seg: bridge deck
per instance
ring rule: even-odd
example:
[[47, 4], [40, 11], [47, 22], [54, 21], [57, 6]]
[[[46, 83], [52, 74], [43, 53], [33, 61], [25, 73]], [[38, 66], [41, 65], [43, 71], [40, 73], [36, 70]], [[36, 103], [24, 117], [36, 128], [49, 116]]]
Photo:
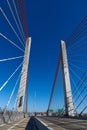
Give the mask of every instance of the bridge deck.
[[80, 120], [76, 119], [66, 118], [59, 119], [55, 117], [39, 117], [39, 119], [43, 121], [45, 123], [50, 127], [54, 129], [55, 130], [87, 130], [87, 120], [82, 120], [78, 119]]
[[[55, 117], [37, 117], [46, 124], [49, 129], [49, 127], [53, 129], [51, 130], [87, 130], [87, 120], [81, 120], [75, 119], [65, 118], [59, 119]], [[0, 130], [25, 130], [26, 127], [29, 121], [29, 117], [27, 118], [25, 118], [19, 121], [17, 121], [13, 123], [4, 124], [0, 126]]]

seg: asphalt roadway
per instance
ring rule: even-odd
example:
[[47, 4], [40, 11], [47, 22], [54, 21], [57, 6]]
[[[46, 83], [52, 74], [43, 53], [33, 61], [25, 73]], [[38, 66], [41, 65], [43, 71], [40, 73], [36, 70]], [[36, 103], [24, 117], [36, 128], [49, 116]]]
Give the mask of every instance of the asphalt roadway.
[[39, 117], [39, 119], [40, 119], [50, 127], [54, 129], [55, 130], [87, 130], [87, 120], [74, 119], [68, 118], [59, 118], [59, 119], [56, 117]]
[[[81, 119], [77, 120], [79, 119], [64, 118], [50, 117], [38, 117], [40, 120], [48, 126], [48, 128], [53, 128], [50, 130], [87, 130], [87, 120], [79, 120]], [[28, 117], [26, 118], [25, 118], [19, 121], [16, 121], [13, 123], [4, 124], [0, 125], [0, 130], [33, 130], [33, 127], [29, 127], [28, 124], [30, 124], [30, 118]]]

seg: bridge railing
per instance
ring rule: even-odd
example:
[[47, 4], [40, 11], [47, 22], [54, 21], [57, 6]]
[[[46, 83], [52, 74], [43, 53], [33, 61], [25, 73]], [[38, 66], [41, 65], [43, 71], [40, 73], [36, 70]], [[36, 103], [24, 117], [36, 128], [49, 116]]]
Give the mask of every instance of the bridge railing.
[[4, 114], [4, 111], [1, 111], [0, 114], [0, 125], [4, 123], [8, 123], [14, 121], [20, 120], [20, 119], [24, 118], [25, 114], [26, 113], [21, 112], [11, 111], [6, 111]]

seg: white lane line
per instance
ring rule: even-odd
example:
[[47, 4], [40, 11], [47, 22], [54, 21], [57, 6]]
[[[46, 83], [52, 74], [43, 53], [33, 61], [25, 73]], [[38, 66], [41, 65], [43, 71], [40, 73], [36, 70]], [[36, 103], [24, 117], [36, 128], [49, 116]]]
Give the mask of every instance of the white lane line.
[[5, 124], [1, 124], [0, 127], [7, 125]]
[[48, 126], [48, 125], [38, 118], [35, 118], [40, 122], [46, 127], [50, 130], [54, 130], [54, 129]]
[[[38, 119], [45, 127], [46, 125], [49, 130], [55, 130], [47, 125], [48, 124], [50, 123], [45, 124], [42, 120], [41, 120], [37, 118], [35, 119]], [[64, 128], [59, 125], [57, 125], [53, 123], [51, 124], [53, 124], [59, 128], [63, 130], [68, 130]]]
[[12, 129], [18, 125], [22, 122], [24, 122], [22, 121], [26, 119], [25, 118], [23, 119], [9, 128], [6, 130], [11, 130]]
[[37, 120], [41, 122], [44, 126], [48, 126], [48, 125], [38, 118], [36, 117]]

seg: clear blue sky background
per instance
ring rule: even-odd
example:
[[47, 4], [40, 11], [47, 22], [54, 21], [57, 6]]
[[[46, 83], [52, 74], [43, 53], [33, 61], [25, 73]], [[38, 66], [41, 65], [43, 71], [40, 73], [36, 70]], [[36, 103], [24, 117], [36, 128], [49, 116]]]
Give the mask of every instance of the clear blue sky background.
[[[29, 32], [29, 36], [32, 37], [31, 51], [29, 69], [29, 111], [46, 111], [47, 109], [48, 104], [51, 92], [52, 86], [54, 79], [56, 69], [60, 50], [60, 41], [61, 39], [65, 40], [79, 23], [87, 13], [87, 1], [85, 0], [33, 0], [25, 0], [26, 13], [27, 17], [28, 28]], [[1, 86], [20, 63], [22, 59], [12, 61], [8, 62], [0, 63], [0, 86]], [[22, 52], [11, 45], [5, 40], [1, 37], [0, 38], [0, 59], [16, 56], [23, 55], [23, 53]], [[7, 36], [21, 47], [22, 47], [11, 29], [0, 12], [0, 32]], [[14, 85], [16, 80], [19, 73], [19, 71], [10, 82], [4, 89], [3, 92], [0, 92], [0, 107], [4, 107], [6, 103]], [[7, 5], [6, 0], [0, 0], [0, 6], [4, 11], [6, 13], [12, 24], [16, 30], [17, 32], [17, 28], [12, 18], [11, 14]], [[16, 90], [14, 98], [16, 97], [17, 89]], [[14, 104], [11, 102], [10, 107]], [[12, 3], [11, 4], [13, 7]]]

